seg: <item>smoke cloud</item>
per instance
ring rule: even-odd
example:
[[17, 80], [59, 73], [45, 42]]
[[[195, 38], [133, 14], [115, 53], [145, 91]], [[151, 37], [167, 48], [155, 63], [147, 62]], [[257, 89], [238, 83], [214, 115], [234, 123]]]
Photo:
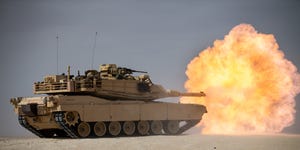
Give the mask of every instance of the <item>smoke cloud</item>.
[[300, 91], [300, 76], [295, 65], [284, 57], [284, 53], [280, 50], [275, 38], [272, 34], [268, 34], [258, 33], [252, 25], [248, 24], [240, 24], [232, 29], [222, 40], [216, 40], [212, 46], [200, 52], [187, 66], [186, 74], [188, 78], [185, 84], [185, 88], [189, 92], [206, 91], [207, 97], [203, 98], [181, 98], [181, 102], [186, 103], [196, 103], [205, 105], [208, 110], [208, 114], [204, 115], [201, 125], [203, 128], [202, 132], [205, 134], [251, 134], [272, 133], [281, 132], [284, 128], [293, 124], [295, 117], [295, 97]]

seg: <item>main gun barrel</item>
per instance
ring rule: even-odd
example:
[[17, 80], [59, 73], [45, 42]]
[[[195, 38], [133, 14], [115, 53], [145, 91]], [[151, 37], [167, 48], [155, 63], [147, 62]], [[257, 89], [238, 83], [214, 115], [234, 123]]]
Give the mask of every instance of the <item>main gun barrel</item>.
[[173, 90], [171, 90], [167, 92], [168, 97], [182, 97], [180, 96], [187, 97], [203, 97], [207, 95], [203, 92], [201, 90], [199, 93], [193, 92], [184, 93]]
[[198, 92], [200, 93], [181, 93], [180, 96], [193, 97], [203, 97], [207, 95], [203, 92]]

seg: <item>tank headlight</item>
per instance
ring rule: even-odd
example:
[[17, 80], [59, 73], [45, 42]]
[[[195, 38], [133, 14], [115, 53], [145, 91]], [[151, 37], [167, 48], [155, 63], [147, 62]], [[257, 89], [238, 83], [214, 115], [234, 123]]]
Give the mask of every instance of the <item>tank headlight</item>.
[[24, 114], [21, 107], [20, 106], [18, 107], [17, 108], [18, 115], [24, 115]]

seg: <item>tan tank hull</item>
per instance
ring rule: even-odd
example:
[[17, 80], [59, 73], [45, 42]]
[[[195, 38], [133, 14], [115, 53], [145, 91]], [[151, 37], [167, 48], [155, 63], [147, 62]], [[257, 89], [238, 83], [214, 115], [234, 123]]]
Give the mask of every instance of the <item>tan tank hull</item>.
[[162, 102], [128, 101], [113, 101], [91, 96], [54, 96], [12, 99], [11, 101], [15, 106], [15, 111], [19, 116], [19, 121], [22, 126], [38, 136], [43, 137], [69, 137], [73, 138], [82, 137], [101, 136], [140, 135], [163, 134], [179, 134], [196, 125], [201, 119], [203, 114], [206, 113], [206, 109], [204, 105], [169, 103]]
[[206, 94], [202, 92], [190, 93], [184, 93], [173, 90], [167, 90], [158, 84], [154, 84], [148, 75], [133, 76], [133, 72], [147, 73], [143, 71], [138, 71], [122, 67], [118, 67], [114, 64], [104, 64], [99, 66], [99, 71], [95, 70], [87, 70], [83, 76], [79, 72], [76, 77], [70, 74], [70, 66], [67, 74], [45, 76], [43, 81], [34, 82], [33, 89], [34, 94], [48, 94], [44, 97], [20, 98], [12, 98], [10, 102], [14, 105], [15, 111], [18, 115], [19, 123], [25, 128], [40, 137], [69, 137], [73, 138], [94, 136], [99, 137], [110, 135], [111, 136], [128, 135], [126, 136], [139, 135], [164, 134], [179, 134], [187, 130], [195, 125], [202, 119], [202, 115], [207, 112], [205, 106], [193, 104], [183, 104], [156, 102], [155, 100], [162, 98], [171, 97], [189, 96], [194, 97], [202, 97]]

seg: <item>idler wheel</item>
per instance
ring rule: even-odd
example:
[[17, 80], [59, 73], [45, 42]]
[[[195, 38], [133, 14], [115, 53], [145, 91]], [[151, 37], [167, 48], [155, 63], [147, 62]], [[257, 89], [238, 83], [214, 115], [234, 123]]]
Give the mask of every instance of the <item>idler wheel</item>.
[[82, 122], [78, 125], [77, 130], [77, 131], [80, 137], [85, 137], [89, 136], [91, 130], [90, 129], [90, 125], [89, 124], [85, 122]]
[[147, 135], [150, 129], [150, 126], [148, 121], [139, 121], [137, 127], [138, 133], [141, 135]]
[[105, 135], [105, 134], [107, 130], [106, 126], [104, 122], [97, 122], [96, 124], [95, 122], [94, 129], [93, 127], [95, 135], [100, 137]]
[[151, 127], [151, 133], [153, 134], [157, 134], [155, 135], [160, 134], [162, 133], [162, 131], [163, 125], [161, 121], [152, 121], [151, 124], [150, 129]]
[[115, 136], [119, 135], [121, 130], [121, 126], [119, 122], [117, 121], [112, 121], [114, 122], [110, 122], [108, 129], [109, 129], [109, 133], [113, 136]]
[[123, 126], [123, 130], [126, 135], [130, 135], [129, 136], [134, 134], [135, 130], [136, 127], [134, 122], [132, 121], [128, 121], [124, 122]]
[[175, 120], [169, 120], [171, 121], [167, 121], [164, 127], [164, 129], [165, 133], [173, 135], [178, 133], [179, 129], [179, 121]]
[[67, 124], [70, 126], [75, 126], [76, 122], [77, 124], [79, 119], [79, 114], [78, 113], [74, 111], [69, 111], [71, 112], [65, 112], [64, 116], [64, 120], [66, 123]]

